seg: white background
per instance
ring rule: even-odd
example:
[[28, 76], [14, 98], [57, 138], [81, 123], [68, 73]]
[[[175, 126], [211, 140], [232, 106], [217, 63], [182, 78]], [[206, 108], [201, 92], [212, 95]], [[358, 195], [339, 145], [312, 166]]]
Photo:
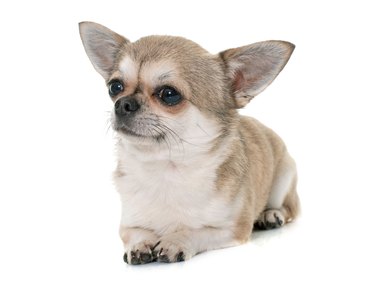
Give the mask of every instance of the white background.
[[[374, 9], [370, 1], [149, 1], [107, 1], [27, 1], [2, 1], [0, 7], [0, 281], [131, 281], [197, 281], [225, 279], [248, 281], [341, 281], [374, 281], [374, 198], [375, 194], [374, 165], [375, 152], [374, 121], [375, 72]], [[133, 40], [152, 34], [180, 35], [194, 40], [213, 53], [229, 48], [269, 39], [280, 39], [294, 42], [297, 47], [288, 65], [272, 85], [243, 110], [243, 114], [254, 116], [272, 128], [282, 136], [298, 164], [299, 184], [303, 213], [297, 222], [280, 230], [256, 233], [248, 244], [239, 247], [215, 251], [200, 255], [187, 262], [170, 265], [127, 266], [122, 260], [122, 245], [118, 235], [120, 203], [111, 181], [111, 173], [114, 167], [113, 134], [108, 123], [111, 104], [102, 78], [95, 72], [84, 52], [78, 33], [78, 22], [86, 20], [99, 22]]]

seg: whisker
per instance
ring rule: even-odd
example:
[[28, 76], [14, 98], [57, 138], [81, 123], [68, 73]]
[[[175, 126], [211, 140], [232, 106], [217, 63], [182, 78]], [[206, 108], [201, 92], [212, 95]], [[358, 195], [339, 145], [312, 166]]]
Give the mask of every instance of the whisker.
[[181, 138], [180, 137], [177, 133], [166, 125], [164, 124], [160, 124], [159, 127], [164, 130], [164, 131], [166, 134], [171, 136], [175, 142], [178, 147], [180, 148], [180, 144], [181, 146], [182, 144], [183, 150], [185, 149]]
[[199, 123], [196, 123], [197, 127], [203, 131], [207, 136], [210, 136], [200, 125]]
[[[178, 138], [180, 144], [181, 143], [183, 145], [182, 143], [184, 143], [188, 144], [192, 146], [200, 147], [204, 147], [204, 146], [197, 144], [192, 143], [188, 141], [187, 140], [180, 137], [176, 132], [172, 130], [164, 123], [161, 124], [165, 127], [167, 128], [164, 128], [168, 131], [172, 131], [170, 133]], [[171, 121], [178, 124], [178, 125], [182, 127], [183, 124], [177, 120], [165, 116], [157, 115], [155, 116], [161, 120], [163, 120], [163, 119]], [[204, 131], [202, 127], [197, 124], [202, 131], [209, 135], [206, 131]]]
[[169, 120], [175, 123], [176, 123], [181, 126], [182, 125], [184, 124], [182, 123], [178, 120], [168, 117], [160, 115], [157, 115], [157, 118], [160, 119], [164, 119]]
[[109, 116], [106, 121], [105, 127], [106, 131], [105, 133], [107, 136], [112, 126], [112, 122], [113, 122], [111, 113], [110, 111], [106, 111], [106, 112], [108, 115]]
[[159, 128], [158, 125], [153, 125], [152, 129], [159, 134], [157, 135], [160, 136], [161, 136], [161, 140], [164, 141], [167, 146], [169, 153], [169, 160], [171, 160], [171, 144], [169, 138], [162, 129]]

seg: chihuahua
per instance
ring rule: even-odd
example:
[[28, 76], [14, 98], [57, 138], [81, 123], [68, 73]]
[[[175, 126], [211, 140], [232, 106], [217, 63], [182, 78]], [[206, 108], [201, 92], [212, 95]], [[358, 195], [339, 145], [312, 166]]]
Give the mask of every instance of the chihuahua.
[[266, 41], [228, 50], [212, 55], [196, 43], [181, 37], [163, 36], [148, 36], [133, 42], [103, 26], [92, 22], [81, 22], [79, 26], [81, 38], [86, 52], [94, 68], [104, 79], [114, 105], [111, 123], [117, 137], [117, 167], [114, 173], [114, 181], [121, 198], [122, 208], [120, 235], [125, 248], [124, 261], [129, 264], [143, 264], [153, 262], [176, 262], [186, 260], [201, 252], [238, 245], [248, 241], [254, 227], [268, 229], [280, 227], [294, 219], [299, 211], [299, 201], [296, 189], [297, 176], [295, 163], [278, 135], [255, 119], [239, 115], [237, 109], [244, 107], [249, 101], [265, 89], [276, 77], [286, 64], [294, 49], [294, 45], [284, 41]]

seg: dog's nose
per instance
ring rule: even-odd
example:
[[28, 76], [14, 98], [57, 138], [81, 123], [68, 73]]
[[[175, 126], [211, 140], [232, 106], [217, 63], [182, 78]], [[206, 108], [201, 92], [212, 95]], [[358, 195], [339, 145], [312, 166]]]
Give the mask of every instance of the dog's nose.
[[135, 98], [131, 97], [123, 97], [116, 101], [115, 106], [115, 113], [120, 116], [125, 116], [133, 113], [137, 111], [140, 107], [139, 103], [137, 102]]

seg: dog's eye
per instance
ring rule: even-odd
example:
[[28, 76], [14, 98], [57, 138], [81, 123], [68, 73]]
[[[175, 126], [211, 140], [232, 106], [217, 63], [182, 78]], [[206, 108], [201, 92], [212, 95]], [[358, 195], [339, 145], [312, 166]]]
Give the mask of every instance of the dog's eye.
[[124, 89], [124, 88], [123, 84], [119, 81], [116, 80], [109, 83], [109, 95], [113, 97], [117, 95], [123, 91]]
[[160, 100], [169, 106], [173, 106], [178, 104], [182, 99], [182, 97], [180, 93], [178, 91], [171, 87], [167, 86], [160, 89], [158, 93], [158, 96]]

